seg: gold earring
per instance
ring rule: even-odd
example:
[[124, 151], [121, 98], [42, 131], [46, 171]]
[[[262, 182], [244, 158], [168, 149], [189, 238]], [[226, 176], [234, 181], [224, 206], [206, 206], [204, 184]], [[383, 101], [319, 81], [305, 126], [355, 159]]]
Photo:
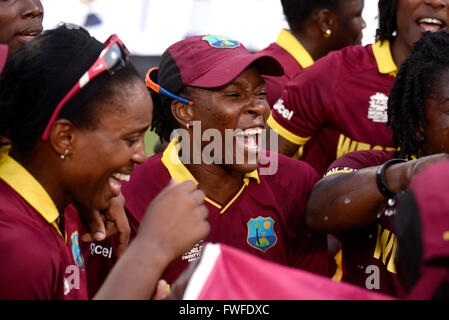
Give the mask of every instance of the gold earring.
[[65, 149], [64, 154], [60, 155], [61, 160], [65, 160], [68, 155], [69, 155], [69, 150], [67, 149]]
[[324, 34], [323, 36], [326, 38], [329, 38], [331, 36], [332, 32], [330, 29], [327, 29]]

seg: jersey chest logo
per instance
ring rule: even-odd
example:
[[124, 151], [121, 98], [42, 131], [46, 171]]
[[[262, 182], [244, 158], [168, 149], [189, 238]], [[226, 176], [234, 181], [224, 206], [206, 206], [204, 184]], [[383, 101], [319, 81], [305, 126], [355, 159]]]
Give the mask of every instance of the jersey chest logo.
[[277, 243], [277, 238], [276, 234], [274, 230], [274, 225], [275, 221], [270, 217], [260, 217], [255, 218], [251, 218], [247, 223], [248, 234], [247, 235], [247, 243], [251, 246], [263, 252], [265, 252], [272, 247]]
[[75, 262], [77, 266], [84, 270], [84, 261], [79, 244], [79, 235], [77, 231], [74, 231], [71, 236], [72, 254]]
[[386, 123], [388, 119], [387, 108], [388, 110], [388, 97], [384, 94], [379, 92], [374, 95], [370, 97], [368, 113], [368, 119], [372, 120], [373, 122], [380, 123]]

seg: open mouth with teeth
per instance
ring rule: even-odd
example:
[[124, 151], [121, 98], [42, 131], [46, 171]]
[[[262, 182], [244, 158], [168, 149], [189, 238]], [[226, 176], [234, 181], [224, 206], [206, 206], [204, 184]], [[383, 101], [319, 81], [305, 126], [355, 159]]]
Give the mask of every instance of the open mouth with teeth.
[[258, 138], [262, 134], [263, 130], [262, 128], [252, 128], [244, 130], [238, 129], [234, 134], [234, 135], [236, 139], [236, 145], [242, 149], [251, 152], [256, 152], [260, 149], [259, 144]]
[[114, 196], [118, 196], [120, 194], [121, 190], [121, 181], [124, 181], [129, 182], [130, 180], [130, 174], [116, 173], [114, 173], [109, 179], [109, 184], [114, 195]]
[[38, 36], [41, 32], [42, 31], [26, 31], [16, 34], [16, 37], [21, 41], [25, 43], [33, 39]]
[[428, 31], [436, 32], [441, 30], [445, 27], [446, 23], [442, 20], [436, 18], [432, 18], [427, 17], [419, 19], [418, 19], [417, 23], [423, 32]]

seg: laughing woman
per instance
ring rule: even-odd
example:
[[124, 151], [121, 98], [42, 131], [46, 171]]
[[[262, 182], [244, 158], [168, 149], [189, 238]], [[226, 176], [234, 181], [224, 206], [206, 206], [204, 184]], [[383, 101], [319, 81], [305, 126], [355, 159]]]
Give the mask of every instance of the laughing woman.
[[[261, 75], [282, 75], [282, 69], [275, 59], [259, 54], [251, 54], [241, 43], [228, 38], [208, 35], [192, 37], [174, 44], [165, 51], [158, 70], [150, 70], [147, 75], [147, 86], [151, 87], [155, 105], [153, 125], [158, 135], [171, 142], [165, 151], [148, 159], [143, 165], [138, 166], [129, 183], [125, 183], [122, 188], [131, 228], [135, 230], [139, 225], [146, 207], [169, 180], [175, 178], [179, 181], [193, 180], [206, 195], [206, 205], [209, 210], [208, 220], [211, 226], [211, 233], [203, 241], [224, 243], [271, 261], [327, 275], [327, 255], [326, 236], [312, 232], [305, 226], [304, 211], [307, 198], [318, 176], [310, 166], [302, 162], [272, 153], [268, 158], [273, 159], [269, 166], [256, 162], [259, 146], [257, 136], [263, 129], [270, 111], [265, 92], [265, 85]], [[199, 258], [204, 243], [199, 243], [169, 267], [163, 276], [170, 284], [193, 261]], [[109, 263], [105, 257], [96, 255], [101, 264]], [[182, 141], [171, 133], [177, 129], [181, 133]], [[277, 170], [269, 170], [273, 162], [277, 162]]]
[[[121, 194], [121, 181], [131, 174], [135, 164], [145, 161], [143, 137], [152, 120], [152, 100], [133, 66], [128, 63], [128, 52], [118, 37], [113, 34], [104, 45], [91, 37], [84, 29], [71, 25], [63, 25], [40, 36], [26, 44], [8, 61], [0, 78], [0, 134], [7, 134], [12, 143], [9, 151], [5, 146], [0, 153], [0, 260], [4, 262], [0, 268], [0, 299], [86, 299], [88, 291], [86, 277], [88, 269], [83, 255], [88, 250], [78, 241], [85, 228], [79, 214], [71, 204], [76, 202], [97, 210], [105, 210]], [[205, 219], [207, 212], [202, 203], [205, 195], [191, 183], [170, 186], [155, 199], [142, 222], [140, 230], [134, 242], [121, 257], [96, 297], [101, 298], [149, 298], [166, 265], [206, 235], [209, 227]], [[184, 200], [183, 207], [176, 205], [173, 198]], [[161, 213], [170, 210], [170, 217]], [[180, 228], [186, 228], [181, 236]]]

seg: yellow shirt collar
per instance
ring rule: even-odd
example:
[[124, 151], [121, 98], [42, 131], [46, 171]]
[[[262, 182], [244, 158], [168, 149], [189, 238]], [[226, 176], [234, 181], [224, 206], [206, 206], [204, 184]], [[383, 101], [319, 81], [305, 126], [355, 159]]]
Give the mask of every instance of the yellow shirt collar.
[[380, 41], [380, 40], [372, 44], [372, 48], [378, 67], [380, 74], [388, 74], [392, 76], [396, 77], [397, 72], [398, 68], [394, 60], [391, 51], [390, 44], [391, 43], [387, 40]]
[[[179, 159], [179, 152], [180, 148], [179, 139], [175, 138], [169, 144], [164, 152], [161, 160], [169, 172], [171, 177], [175, 179], [180, 183], [189, 180], [193, 180], [198, 186], [198, 182]], [[254, 171], [245, 174], [244, 179], [248, 181], [252, 179], [256, 180], [259, 185], [260, 181], [260, 178], [256, 169]]]
[[298, 63], [303, 69], [310, 66], [315, 62], [311, 56], [301, 43], [299, 42], [297, 38], [292, 35], [288, 30], [282, 29], [277, 39], [276, 43], [282, 48], [288, 52]]
[[20, 164], [8, 155], [8, 148], [0, 148], [0, 178], [8, 184], [12, 188], [35, 209], [37, 210], [48, 223], [53, 225], [57, 228], [58, 232], [62, 235], [56, 222], [59, 217], [59, 213], [53, 201], [49, 195], [39, 182]]

